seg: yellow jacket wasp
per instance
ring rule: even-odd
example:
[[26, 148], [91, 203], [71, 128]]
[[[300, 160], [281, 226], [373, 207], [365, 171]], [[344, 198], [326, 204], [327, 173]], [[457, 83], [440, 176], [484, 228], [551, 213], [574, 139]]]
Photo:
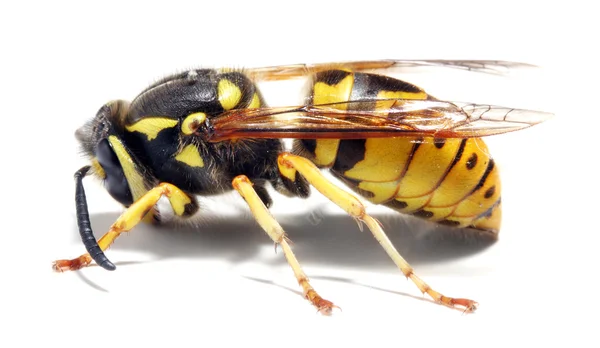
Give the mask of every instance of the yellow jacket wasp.
[[[363, 198], [405, 214], [409, 214], [440, 224], [445, 224], [480, 238], [496, 238], [501, 220], [501, 190], [498, 170], [481, 137], [525, 128], [549, 118], [547, 113], [488, 105], [457, 103], [437, 99], [415, 85], [386, 75], [393, 70], [433, 65], [491, 73], [523, 65], [519, 63], [497, 61], [371, 61], [310, 65], [295, 65], [239, 70], [198, 69], [170, 76], [151, 85], [131, 102], [120, 100], [110, 102], [100, 108], [95, 118], [79, 130], [76, 135], [91, 163], [76, 172], [76, 204], [78, 227], [87, 253], [75, 259], [54, 261], [53, 269], [57, 271], [76, 270], [95, 262], [109, 271], [117, 268], [103, 253], [121, 233], [129, 231], [144, 219], [160, 219], [156, 205], [161, 196], [167, 197], [176, 216], [184, 218], [194, 215], [200, 209], [195, 196], [217, 194], [234, 189], [244, 198], [258, 223], [282, 250], [308, 300], [322, 312], [329, 313], [335, 305], [318, 294], [311, 285], [290, 247], [284, 230], [269, 212], [272, 200], [266, 188], [269, 184], [282, 195], [305, 198], [309, 196], [311, 186], [368, 228], [402, 272], [423, 292], [439, 303], [472, 311], [476, 309], [476, 302], [468, 299], [447, 297], [433, 289], [417, 276], [388, 239], [380, 223], [368, 214], [359, 199], [331, 183], [320, 170], [327, 169]], [[128, 208], [97, 242], [92, 232], [82, 180], [88, 173], [100, 178], [111, 196]], [[304, 104], [287, 107], [268, 107], [257, 84], [264, 81], [280, 81], [300, 78], [309, 80]], [[284, 151], [283, 138], [294, 139], [292, 150]]]

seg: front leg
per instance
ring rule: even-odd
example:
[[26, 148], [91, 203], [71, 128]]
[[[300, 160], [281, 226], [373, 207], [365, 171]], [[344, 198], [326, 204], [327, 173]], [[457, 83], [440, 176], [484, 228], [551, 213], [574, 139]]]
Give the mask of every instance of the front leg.
[[77, 190], [77, 207], [78, 223], [81, 235], [88, 253], [82, 255], [77, 258], [69, 260], [65, 259], [53, 262], [53, 269], [58, 272], [69, 271], [76, 270], [89, 265], [93, 260], [102, 267], [108, 270], [113, 270], [117, 267], [104, 255], [104, 251], [116, 240], [122, 232], [128, 232], [139, 223], [142, 219], [150, 214], [154, 207], [162, 196], [167, 197], [176, 215], [181, 216], [190, 216], [198, 210], [198, 205], [197, 201], [175, 186], [168, 183], [161, 183], [156, 187], [149, 191], [126, 210], [110, 228], [108, 232], [97, 242], [92, 232], [85, 200], [85, 194], [81, 195], [80, 192], [83, 192], [82, 186], [78, 185]]

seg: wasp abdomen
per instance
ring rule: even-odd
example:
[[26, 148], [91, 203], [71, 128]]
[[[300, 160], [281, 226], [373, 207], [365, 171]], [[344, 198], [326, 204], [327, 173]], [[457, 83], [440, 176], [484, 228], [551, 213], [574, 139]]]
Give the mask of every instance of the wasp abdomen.
[[[500, 221], [500, 181], [497, 169], [483, 140], [479, 138], [463, 139], [444, 139], [409, 137], [392, 138], [373, 138], [357, 140], [301, 140], [296, 142], [296, 150], [309, 158], [320, 167], [327, 167], [351, 188], [373, 203], [385, 205], [395, 210], [439, 223], [460, 227], [470, 226], [486, 230], [498, 231]], [[396, 101], [388, 99], [434, 99], [418, 87], [400, 80], [385, 76], [339, 70], [331, 70], [314, 75], [307, 101], [314, 104], [342, 102], [350, 100], [362, 102], [351, 105], [366, 110], [387, 109]]]

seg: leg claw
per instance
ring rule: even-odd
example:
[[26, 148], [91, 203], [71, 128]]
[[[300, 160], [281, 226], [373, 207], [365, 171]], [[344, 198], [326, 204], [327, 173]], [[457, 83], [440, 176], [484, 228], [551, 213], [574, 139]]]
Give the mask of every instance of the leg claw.
[[324, 299], [320, 299], [317, 303], [313, 304], [317, 307], [317, 312], [321, 314], [326, 315], [328, 316], [332, 314], [333, 309], [336, 308], [340, 310], [341, 312], [341, 308], [330, 301]]
[[69, 260], [57, 260], [52, 263], [52, 267], [53, 271], [58, 272], [73, 271], [78, 270], [89, 265], [92, 259], [88, 257], [80, 257], [75, 259]]
[[463, 309], [463, 313], [471, 313], [475, 312], [479, 304], [472, 300], [460, 298], [454, 298], [442, 297], [438, 302], [451, 308], [456, 309]]

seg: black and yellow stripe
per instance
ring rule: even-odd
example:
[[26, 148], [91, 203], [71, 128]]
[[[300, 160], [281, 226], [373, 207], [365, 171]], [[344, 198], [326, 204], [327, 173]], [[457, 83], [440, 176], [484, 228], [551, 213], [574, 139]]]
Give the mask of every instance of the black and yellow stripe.
[[[297, 152], [311, 159], [318, 166], [328, 168], [351, 188], [373, 203], [385, 205], [395, 210], [429, 220], [459, 227], [473, 227], [495, 231], [499, 229], [500, 203], [500, 181], [498, 172], [483, 140], [479, 138], [463, 139], [446, 139], [403, 137], [353, 140], [303, 140], [295, 142]], [[342, 70], [322, 71], [314, 76], [308, 100], [314, 104], [353, 101], [352, 107], [371, 110], [387, 110], [396, 101], [384, 99], [435, 99], [416, 86], [387, 76], [353, 72]]]

